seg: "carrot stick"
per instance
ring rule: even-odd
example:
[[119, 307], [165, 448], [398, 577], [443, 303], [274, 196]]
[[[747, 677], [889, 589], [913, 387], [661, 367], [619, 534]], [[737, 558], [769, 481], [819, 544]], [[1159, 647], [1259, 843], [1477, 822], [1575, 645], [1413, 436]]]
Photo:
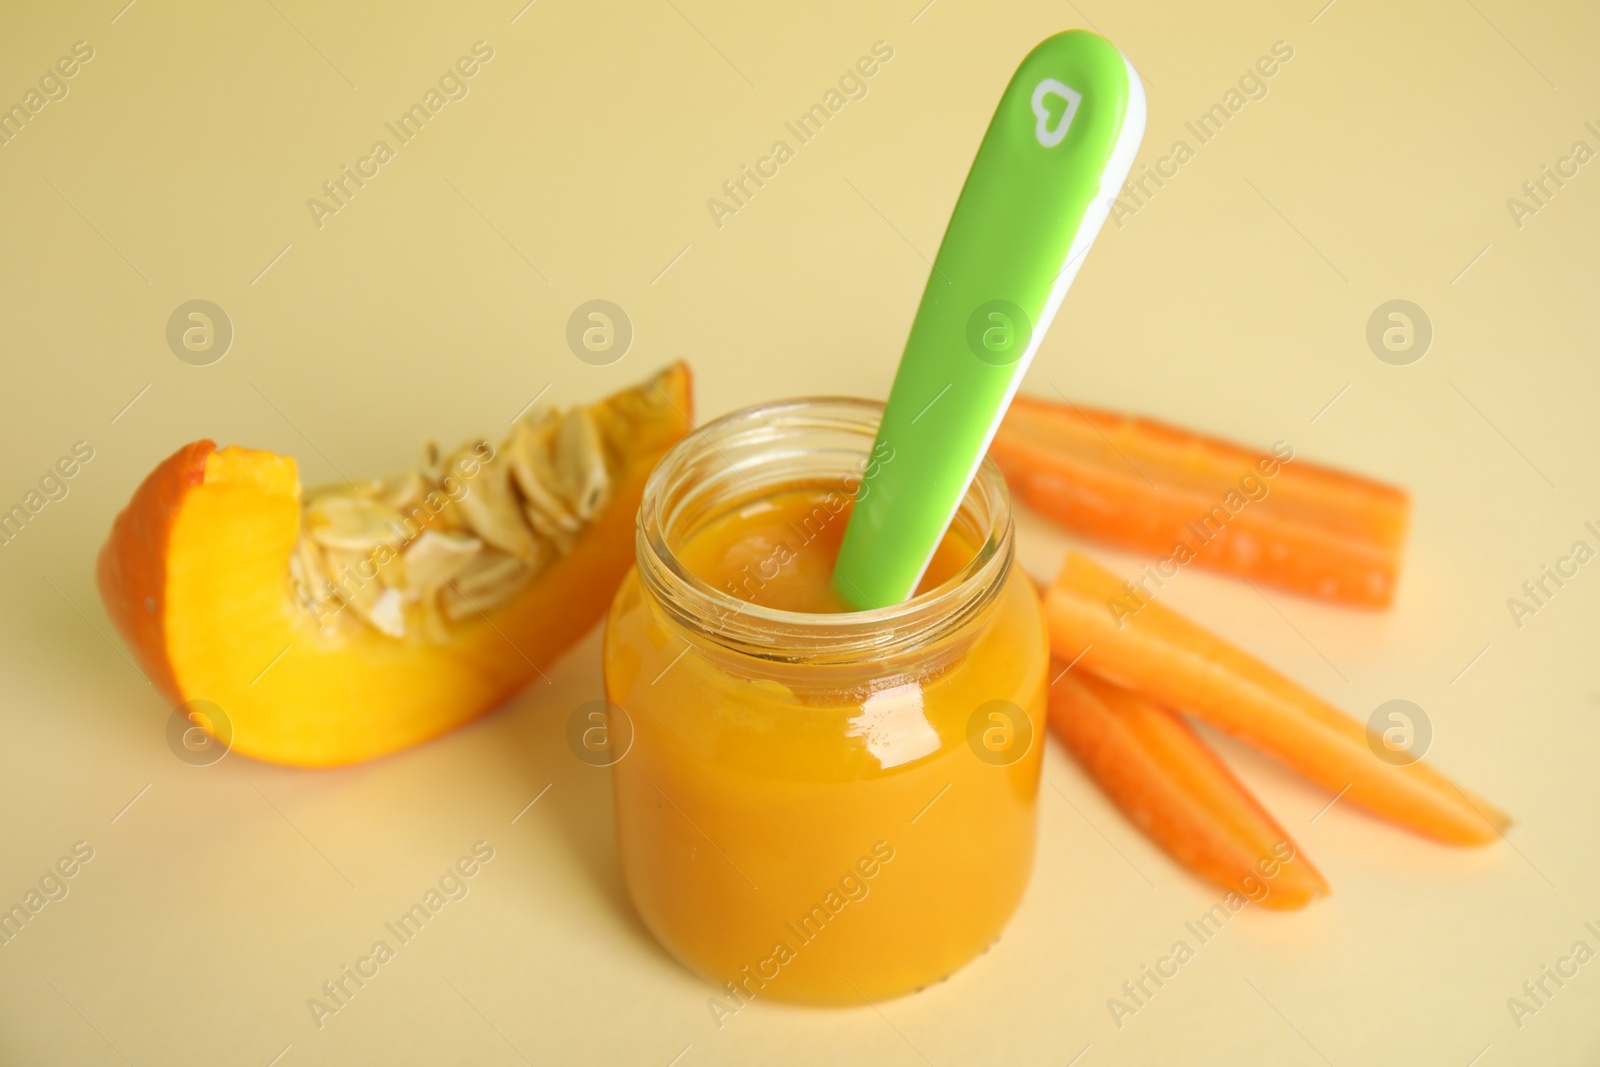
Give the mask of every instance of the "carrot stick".
[[1157, 569], [1168, 578], [1189, 561], [1325, 600], [1371, 607], [1386, 607], [1393, 598], [1409, 515], [1409, 497], [1397, 488], [1292, 459], [1294, 449], [1282, 441], [1269, 452], [1258, 452], [1149, 420], [1017, 396], [989, 450], [1016, 495], [1034, 510], [1078, 533], [1158, 556]]
[[1132, 822], [1190, 871], [1247, 899], [1277, 910], [1298, 909], [1330, 891], [1327, 882], [1281, 827], [1183, 719], [1128, 690], [1079, 670], [1062, 676], [1049, 690], [1049, 721], [1073, 755]]
[[1169, 609], [1148, 600], [1085, 557], [1071, 553], [1044, 600], [1053, 653], [1069, 663], [1082, 655], [1081, 666], [1163, 705], [1188, 712], [1277, 757], [1312, 780], [1387, 819], [1449, 844], [1482, 844], [1494, 841], [1510, 823], [1506, 816], [1419, 761], [1401, 766], [1377, 758], [1364, 726], [1244, 652]]

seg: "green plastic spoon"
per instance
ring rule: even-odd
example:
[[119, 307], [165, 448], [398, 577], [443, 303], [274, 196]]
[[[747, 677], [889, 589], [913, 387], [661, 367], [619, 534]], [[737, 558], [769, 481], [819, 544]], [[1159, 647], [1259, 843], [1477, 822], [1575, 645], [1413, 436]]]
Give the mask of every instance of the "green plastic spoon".
[[947, 229], [909, 335], [833, 573], [836, 590], [850, 605], [862, 610], [900, 603], [912, 595], [976, 473], [1009, 403], [1129, 170], [1143, 133], [1147, 111], [1139, 75], [1119, 49], [1092, 32], [1073, 30], [1050, 37], [1031, 50], [1012, 78], [983, 139]]

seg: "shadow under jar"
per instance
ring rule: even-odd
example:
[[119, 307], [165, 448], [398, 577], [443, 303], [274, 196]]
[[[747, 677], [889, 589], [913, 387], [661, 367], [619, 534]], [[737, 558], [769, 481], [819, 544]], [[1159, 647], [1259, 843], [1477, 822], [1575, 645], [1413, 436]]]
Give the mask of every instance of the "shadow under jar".
[[1047, 652], [1043, 617], [1033, 585], [1013, 564], [1013, 527], [1006, 485], [992, 463], [984, 462], [918, 594], [903, 604], [865, 612], [780, 610], [762, 601], [775, 583], [809, 580], [821, 598], [861, 475], [870, 463], [893, 462], [892, 449], [873, 449], [882, 404], [846, 399], [802, 399], [752, 407], [709, 423], [665, 456], [648, 483], [639, 515], [636, 568], [622, 584], [607, 618], [604, 651], [607, 698], [631, 724], [632, 745], [612, 768], [622, 868], [633, 900], [649, 929], [681, 961], [715, 983], [729, 1012], [753, 998], [854, 1004], [913, 991], [949, 975], [995, 941], [1023, 893], [1032, 866], [1045, 715]]

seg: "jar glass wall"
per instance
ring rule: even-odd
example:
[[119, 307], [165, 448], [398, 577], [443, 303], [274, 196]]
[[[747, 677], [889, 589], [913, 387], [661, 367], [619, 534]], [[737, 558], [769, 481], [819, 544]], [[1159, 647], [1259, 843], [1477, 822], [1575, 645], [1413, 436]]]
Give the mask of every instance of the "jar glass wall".
[[[804, 613], [763, 606], [757, 591], [784, 566], [832, 566], [811, 557], [837, 544], [862, 469], [894, 457], [872, 447], [882, 404], [840, 398], [773, 403], [734, 413], [702, 428], [665, 457], [650, 480], [640, 512], [637, 567], [620, 588], [608, 617], [604, 649], [607, 696], [631, 725], [631, 747], [613, 768], [620, 856], [632, 898], [649, 929], [678, 958], [713, 982], [728, 1012], [753, 998], [850, 1003], [908, 992], [949, 975], [995, 940], [1020, 898], [1031, 870], [1043, 739], [1047, 652], [1040, 606], [1030, 581], [1014, 568], [1010, 501], [1000, 474], [986, 461], [954, 520], [945, 548], [961, 552], [947, 580], [900, 605], [868, 612]], [[809, 491], [807, 511], [772, 527], [772, 553], [715, 582], [684, 565], [685, 548], [708, 530], [772, 512], [771, 500]]]

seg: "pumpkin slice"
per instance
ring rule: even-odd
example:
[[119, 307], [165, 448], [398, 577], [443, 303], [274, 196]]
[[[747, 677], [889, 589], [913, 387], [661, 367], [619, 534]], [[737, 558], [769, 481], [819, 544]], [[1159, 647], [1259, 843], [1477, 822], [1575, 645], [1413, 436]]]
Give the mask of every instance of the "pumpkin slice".
[[109, 614], [153, 683], [176, 707], [207, 700], [226, 716], [235, 750], [258, 759], [302, 766], [340, 766], [399, 751], [471, 720], [520, 689], [599, 620], [635, 556], [635, 518], [646, 478], [660, 457], [690, 430], [690, 373], [680, 362], [647, 382], [584, 408], [524, 416], [498, 446], [479, 440], [446, 455], [429, 445], [426, 468], [382, 481], [337, 485], [302, 494], [294, 458], [205, 441], [188, 444], [152, 471], [117, 518], [99, 559], [97, 581]]

